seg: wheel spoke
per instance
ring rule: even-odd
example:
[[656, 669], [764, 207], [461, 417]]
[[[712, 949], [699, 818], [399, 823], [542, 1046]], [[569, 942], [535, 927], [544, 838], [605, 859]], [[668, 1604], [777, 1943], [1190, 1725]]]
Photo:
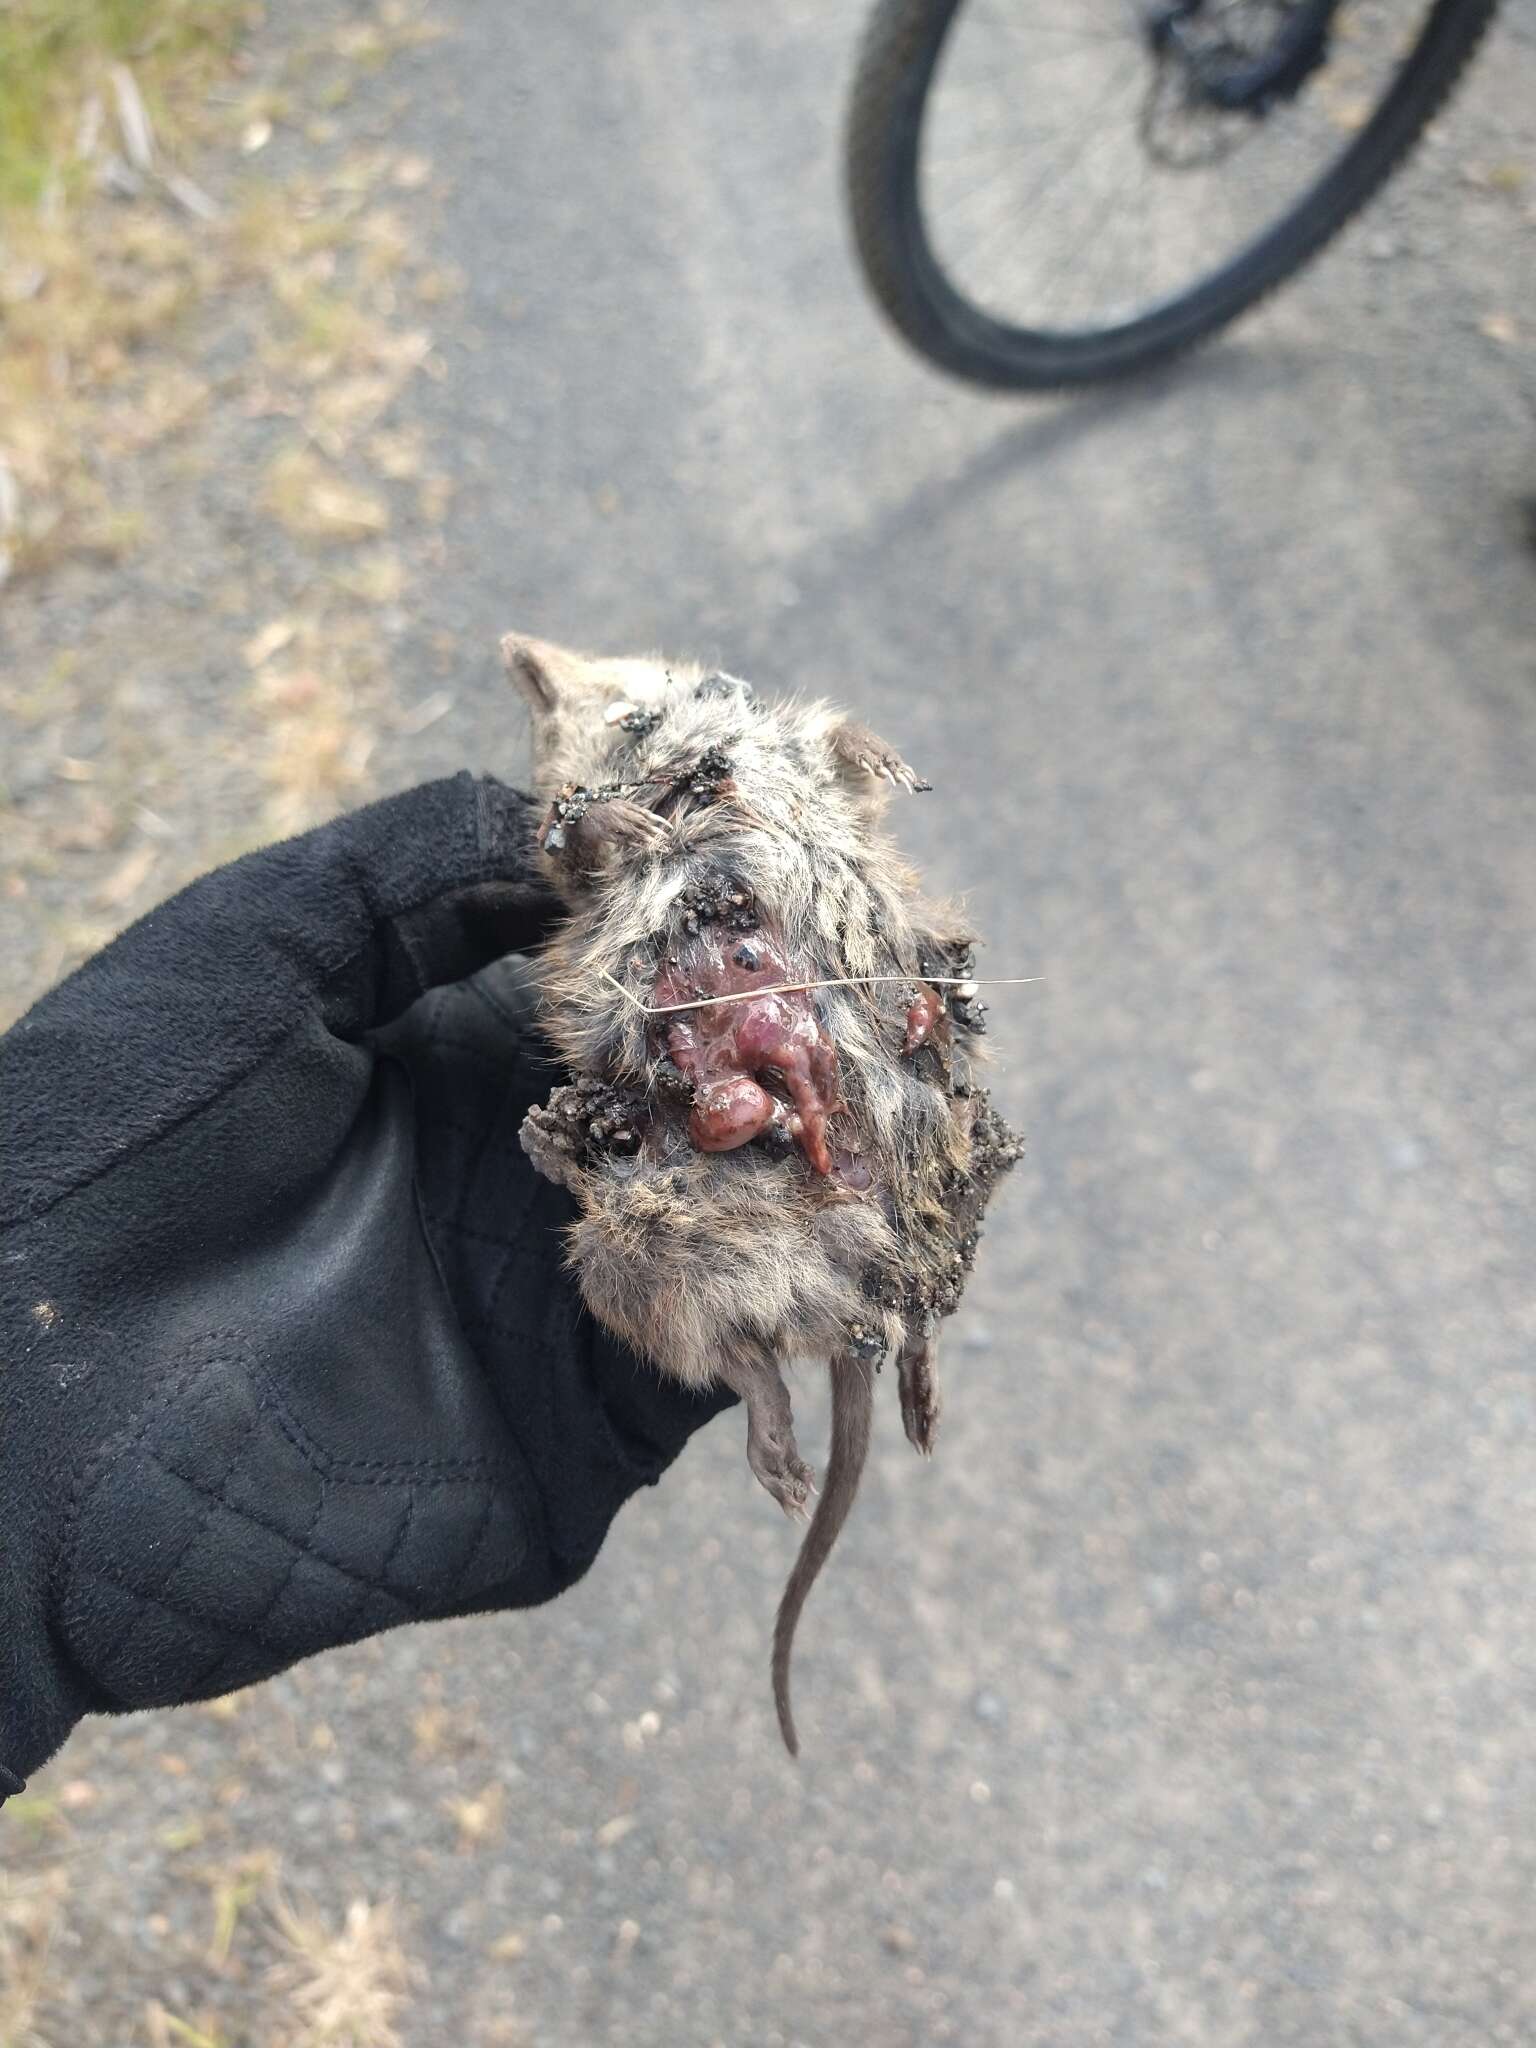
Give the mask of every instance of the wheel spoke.
[[[1048, 159], [1044, 174], [1034, 181], [1024, 195], [1010, 205], [1009, 212], [1023, 219], [1043, 196], [1049, 186], [1058, 179], [1071, 177], [1101, 134], [1094, 124], [1084, 124], [1079, 141], [1063, 167]], [[1116, 88], [1128, 82], [1140, 61], [1139, 54], [1135, 57], [1122, 63], [1111, 86], [1095, 103], [1095, 111], [1109, 102]], [[966, 253], [967, 264], [981, 253], [979, 245], [973, 245]], [[976, 189], [985, 191], [991, 187], [984, 186]]]
[[985, 15], [990, 25], [1017, 39], [1033, 39], [1037, 34], [1066, 38], [1078, 43], [1122, 43], [1133, 37], [1140, 38], [1144, 32], [1138, 22], [1127, 21], [1118, 28], [1086, 25], [1081, 22], [1026, 20], [999, 11], [999, 0], [970, 0], [977, 12]]
[[[1133, 154], [1129, 154], [1121, 173], [1107, 191], [1091, 207], [1083, 227], [1074, 226], [1070, 239], [1071, 245], [1079, 254], [1077, 267], [1080, 272], [1086, 263], [1097, 274], [1102, 274], [1102, 266], [1091, 263], [1094, 252], [1102, 253], [1102, 240], [1105, 228], [1122, 213], [1123, 203], [1128, 186], [1137, 179], [1137, 165]], [[1059, 292], [1052, 300], [1052, 311], [1059, 300]]]
[[[1076, 20], [1048, 4], [1038, 19], [1022, 1], [963, 0], [950, 31], [924, 117], [919, 168], [924, 224], [939, 264], [959, 292], [999, 319], [1042, 333], [1084, 334], [1133, 322], [1219, 275], [1281, 223], [1350, 147], [1354, 130], [1328, 116], [1323, 73], [1261, 116], [1226, 113], [1204, 99], [1176, 52], [1153, 53], [1136, 0], [1125, 0], [1121, 18]], [[1421, 29], [1403, 39], [1403, 9], [1367, 3], [1350, 10], [1354, 31], [1347, 43], [1350, 97], [1377, 104]], [[1198, 18], [1210, 31], [1201, 47], [1220, 52], [1228, 38], [1244, 63], [1260, 57], [1286, 16], [1275, 0], [1213, 0]], [[1433, 0], [1419, 0], [1421, 24]]]

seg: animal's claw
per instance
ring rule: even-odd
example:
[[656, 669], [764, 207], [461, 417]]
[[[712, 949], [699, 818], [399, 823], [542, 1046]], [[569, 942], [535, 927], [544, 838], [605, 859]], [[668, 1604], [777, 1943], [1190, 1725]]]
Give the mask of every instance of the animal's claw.
[[809, 1469], [801, 1465], [799, 1473], [786, 1481], [784, 1492], [779, 1496], [780, 1504], [791, 1521], [808, 1524], [812, 1513], [811, 1505], [817, 1494]]
[[933, 1354], [928, 1340], [918, 1339], [904, 1347], [898, 1358], [899, 1394], [904, 1430], [915, 1450], [925, 1458], [932, 1457], [940, 1419], [941, 1401]]
[[667, 835], [668, 829], [666, 822], [647, 807], [637, 804], [633, 804], [626, 807], [630, 822], [636, 831], [654, 843]]
[[798, 1455], [792, 1444], [766, 1435], [753, 1438], [749, 1435], [749, 1461], [755, 1476], [791, 1520], [806, 1520], [809, 1516], [809, 1502], [815, 1492], [812, 1470]]
[[873, 778], [885, 780], [891, 787], [904, 789], [910, 793], [931, 790], [932, 784], [920, 776], [893, 751], [877, 755], [865, 752], [857, 755], [857, 765]]

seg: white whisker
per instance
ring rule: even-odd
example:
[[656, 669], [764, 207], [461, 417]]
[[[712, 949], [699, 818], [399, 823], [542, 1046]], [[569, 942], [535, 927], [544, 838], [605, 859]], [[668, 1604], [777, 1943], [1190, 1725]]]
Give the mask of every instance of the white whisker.
[[890, 975], [856, 976], [767, 985], [665, 1006], [648, 1006], [606, 970], [599, 968], [598, 974], [644, 1015], [655, 1017], [751, 1000], [762, 996], [782, 993], [807, 992], [823, 988], [864, 986], [880, 984], [900, 984], [971, 988], [1027, 985], [1042, 982], [1046, 977], [1002, 977]]

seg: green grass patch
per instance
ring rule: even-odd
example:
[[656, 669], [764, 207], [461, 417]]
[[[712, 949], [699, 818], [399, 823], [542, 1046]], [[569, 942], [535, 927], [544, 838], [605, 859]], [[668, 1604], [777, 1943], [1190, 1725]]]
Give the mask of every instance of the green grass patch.
[[248, 10], [244, 0], [0, 0], [0, 205], [36, 202], [52, 176], [66, 168], [83, 105], [92, 89], [107, 95], [106, 70], [116, 61], [130, 64], [153, 117], [164, 119], [164, 86], [196, 72], [200, 59], [218, 57], [229, 49]]

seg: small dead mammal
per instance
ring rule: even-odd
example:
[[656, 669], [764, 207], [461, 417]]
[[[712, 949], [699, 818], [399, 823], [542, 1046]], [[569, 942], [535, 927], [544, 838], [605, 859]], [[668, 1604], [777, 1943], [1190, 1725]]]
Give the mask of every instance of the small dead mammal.
[[826, 1481], [780, 1606], [772, 1652], [775, 1700], [785, 1744], [799, 1753], [789, 1699], [789, 1662], [798, 1615], [850, 1509], [867, 1455], [874, 1372], [894, 1352], [905, 1431], [919, 1453], [931, 1452], [939, 1418], [933, 1328], [959, 1304], [989, 1194], [1022, 1149], [971, 1079], [983, 1017], [972, 975], [972, 943], [955, 914], [927, 904], [880, 824], [891, 787], [928, 788], [883, 741], [823, 705], [765, 704], [738, 678], [652, 660], [592, 660], [511, 635], [502, 650], [533, 711], [537, 791], [549, 802], [538, 841], [570, 915], [539, 964], [547, 1032], [575, 1077], [526, 1117], [521, 1142], [536, 1166], [578, 1197], [569, 1250], [589, 1310], [664, 1370], [695, 1386], [725, 1381], [746, 1403], [749, 1464], [765, 1488], [792, 1516], [806, 1514], [813, 1476], [798, 1454], [783, 1369], [800, 1355], [831, 1360], [832, 1438]]

